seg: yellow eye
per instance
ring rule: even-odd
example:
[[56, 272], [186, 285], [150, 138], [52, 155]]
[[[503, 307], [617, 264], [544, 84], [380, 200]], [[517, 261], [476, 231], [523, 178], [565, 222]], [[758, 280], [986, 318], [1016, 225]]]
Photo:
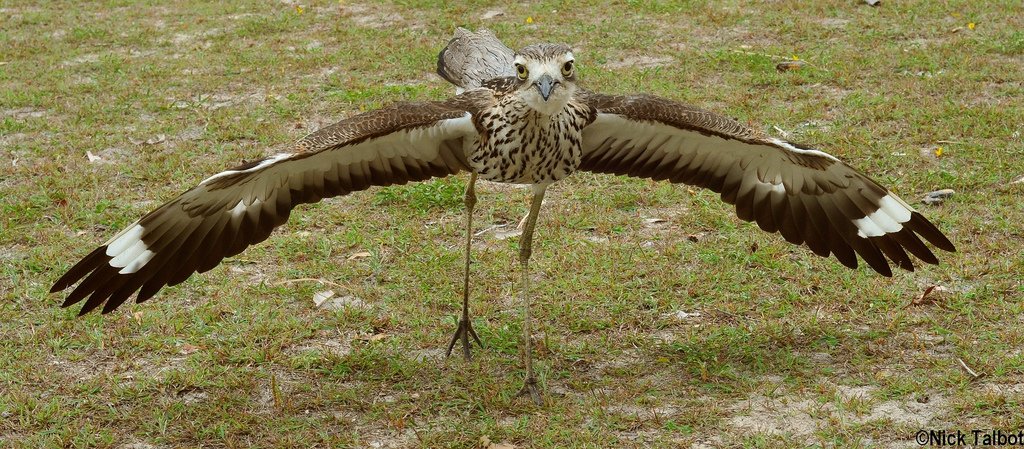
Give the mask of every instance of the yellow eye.
[[567, 77], [571, 76], [573, 69], [573, 61], [571, 60], [566, 62], [565, 62], [563, 66], [562, 67], [561, 72], [563, 76]]
[[519, 78], [524, 80], [527, 79], [528, 73], [528, 72], [525, 66], [521, 64], [516, 64], [515, 66]]

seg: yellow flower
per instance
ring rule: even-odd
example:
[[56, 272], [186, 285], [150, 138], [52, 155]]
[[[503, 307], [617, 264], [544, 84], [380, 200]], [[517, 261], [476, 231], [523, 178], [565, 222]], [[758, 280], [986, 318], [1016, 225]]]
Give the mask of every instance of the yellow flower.
[[533, 23], [533, 19], [532, 16], [528, 16], [526, 19], [526, 23], [528, 24], [532, 24]]
[[797, 55], [793, 55], [791, 56], [792, 60], [797, 61], [801, 59], [797, 56]]
[[304, 11], [303, 7], [300, 5], [296, 5], [295, 7], [297, 14], [301, 15]]
[[941, 157], [943, 153], [943, 148], [940, 146], [934, 150], [935, 157]]
[[967, 25], [968, 29], [973, 30], [974, 30], [976, 25], [975, 22], [969, 22]]

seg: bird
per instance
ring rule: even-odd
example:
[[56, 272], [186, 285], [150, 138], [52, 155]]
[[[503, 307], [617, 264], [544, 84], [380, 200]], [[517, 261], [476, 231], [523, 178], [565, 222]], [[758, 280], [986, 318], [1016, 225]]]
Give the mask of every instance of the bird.
[[[468, 307], [472, 222], [476, 180], [530, 185], [531, 199], [519, 245], [518, 299], [522, 307], [522, 350], [526, 373], [519, 395], [543, 403], [532, 359], [529, 273], [533, 236], [547, 187], [577, 172], [630, 176], [706, 188], [719, 194], [723, 201], [734, 206], [738, 217], [823, 257], [833, 256], [844, 266], [857, 269], [858, 257], [880, 275], [892, 276], [890, 263], [912, 272], [915, 268], [911, 255], [930, 265], [940, 263], [928, 245], [954, 253], [954, 244], [931, 222], [889, 189], [834, 156], [814, 147], [778, 139], [728, 117], [649, 94], [603, 94], [580, 87], [574, 52], [567, 44], [533, 43], [513, 52], [491, 36], [476, 41], [459, 32], [438, 56], [438, 73], [464, 91], [444, 100], [397, 103], [348, 117], [303, 137], [279, 153], [216, 173], [127, 226], [71, 267], [53, 285], [51, 293], [73, 288], [61, 305], [65, 308], [83, 301], [79, 316], [97, 309], [109, 314], [134, 294], [138, 304], [151, 298], [163, 287], [177, 284], [264, 240], [287, 219], [295, 206], [366, 189], [470, 173], [465, 195], [466, 226], [463, 312], [447, 350], [459, 339], [468, 359], [471, 338], [482, 346], [471, 324]], [[496, 51], [495, 66], [470, 67], [464, 55], [485, 47]]]

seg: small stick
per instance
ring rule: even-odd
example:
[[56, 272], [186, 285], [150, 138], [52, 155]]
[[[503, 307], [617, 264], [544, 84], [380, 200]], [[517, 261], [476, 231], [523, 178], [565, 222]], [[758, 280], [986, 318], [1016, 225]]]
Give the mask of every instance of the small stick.
[[342, 285], [329, 281], [323, 279], [313, 278], [299, 278], [295, 279], [289, 279], [276, 282], [271, 285], [277, 286], [294, 283], [301, 282], [316, 282], [329, 285], [340, 288], [346, 289], [346, 287]]
[[983, 374], [979, 374], [970, 368], [961, 358], [957, 357], [957, 360], [962, 368], [971, 376], [973, 380], [977, 379], [983, 376]]

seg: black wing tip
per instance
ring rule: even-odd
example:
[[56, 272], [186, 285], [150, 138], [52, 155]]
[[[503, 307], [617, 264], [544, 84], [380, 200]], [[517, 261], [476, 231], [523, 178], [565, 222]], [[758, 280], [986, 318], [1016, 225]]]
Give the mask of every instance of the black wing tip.
[[893, 278], [893, 273], [892, 269], [887, 261], [884, 258], [880, 261], [866, 260], [871, 268], [875, 270], [879, 274], [885, 277]]
[[56, 293], [65, 290], [84, 278], [97, 268], [101, 263], [106, 264], [110, 259], [106, 254], [107, 245], [102, 245], [94, 250], [83, 258], [60, 277], [54, 283], [50, 289], [50, 293]]
[[920, 235], [933, 245], [938, 248], [948, 252], [957, 252], [955, 246], [946, 235], [941, 232], [936, 226], [924, 217], [921, 213], [914, 211], [911, 216], [911, 220], [908, 223], [916, 233]]
[[117, 282], [119, 275], [116, 268], [109, 265], [111, 257], [106, 255], [107, 246], [103, 244], [77, 263], [56, 281], [50, 289], [50, 293], [58, 293], [78, 284], [65, 298], [59, 307], [67, 308], [87, 300], [76, 315], [80, 317], [104, 305], [101, 314], [106, 314], [120, 306], [123, 300], [115, 302], [110, 301], [117, 292], [111, 282]]
[[87, 314], [93, 310], [94, 310], [94, 307], [92, 308], [85, 306], [83, 306], [79, 311], [76, 316], [81, 317]]
[[[107, 292], [99, 296], [95, 296], [95, 291], [77, 313], [77, 317], [83, 316], [93, 311], [99, 309], [100, 315], [106, 315], [117, 309], [125, 303], [127, 298], [137, 291], [137, 289], [130, 292], [126, 295], [118, 295], [117, 291], [111, 292]], [[60, 308], [67, 308], [79, 303], [85, 298], [85, 294], [80, 297], [69, 296], [61, 305]], [[141, 302], [144, 300], [140, 300], [136, 302]]]

